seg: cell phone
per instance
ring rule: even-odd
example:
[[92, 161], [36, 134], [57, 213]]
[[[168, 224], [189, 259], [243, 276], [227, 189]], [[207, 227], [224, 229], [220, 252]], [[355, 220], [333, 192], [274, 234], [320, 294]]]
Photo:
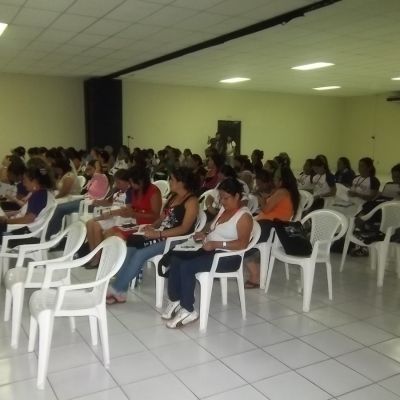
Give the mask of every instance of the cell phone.
[[136, 225], [132, 223], [129, 223], [121, 225], [123, 228], [132, 228], [136, 226]]

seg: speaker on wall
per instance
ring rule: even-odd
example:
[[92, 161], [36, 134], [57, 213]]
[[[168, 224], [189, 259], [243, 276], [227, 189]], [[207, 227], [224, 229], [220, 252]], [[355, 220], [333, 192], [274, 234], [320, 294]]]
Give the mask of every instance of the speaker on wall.
[[110, 145], [117, 151], [122, 144], [122, 84], [121, 80], [101, 78], [92, 78], [84, 82], [85, 117], [86, 131], [86, 145], [88, 149], [98, 146], [99, 147]]

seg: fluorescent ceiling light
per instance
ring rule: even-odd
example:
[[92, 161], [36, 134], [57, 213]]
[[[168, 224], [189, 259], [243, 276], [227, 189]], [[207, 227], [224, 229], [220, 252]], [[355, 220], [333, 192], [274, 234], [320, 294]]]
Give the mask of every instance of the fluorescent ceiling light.
[[334, 65], [333, 63], [321, 62], [317, 62], [315, 63], [314, 63], [303, 65], [293, 67], [290, 69], [299, 70], [310, 70], [328, 67]]
[[0, 37], [5, 30], [7, 28], [8, 24], [4, 23], [0, 23]]
[[340, 86], [327, 86], [323, 87], [317, 87], [312, 89], [315, 90], [322, 91], [325, 90], [330, 90], [339, 89], [342, 87]]
[[221, 83], [237, 83], [246, 81], [250, 80], [250, 78], [238, 77], [234, 77], [232, 78], [225, 79], [218, 81]]
[[391, 78], [392, 80], [396, 81], [400, 81], [400, 77], [395, 77]]

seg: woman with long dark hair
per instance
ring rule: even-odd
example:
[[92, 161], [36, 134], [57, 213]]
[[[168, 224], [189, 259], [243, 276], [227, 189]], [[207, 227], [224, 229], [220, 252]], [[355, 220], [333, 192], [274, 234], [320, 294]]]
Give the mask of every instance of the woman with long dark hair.
[[340, 157], [337, 162], [337, 170], [335, 174], [336, 183], [338, 183], [342, 184], [347, 187], [351, 187], [355, 176], [355, 174], [351, 167], [350, 160], [346, 157]]
[[380, 185], [380, 181], [376, 177], [376, 172], [373, 160], [369, 157], [365, 157], [360, 159], [358, 168], [359, 170], [359, 175], [355, 177], [353, 181], [350, 189], [348, 193], [350, 197], [355, 197], [365, 201], [373, 200], [378, 194]]

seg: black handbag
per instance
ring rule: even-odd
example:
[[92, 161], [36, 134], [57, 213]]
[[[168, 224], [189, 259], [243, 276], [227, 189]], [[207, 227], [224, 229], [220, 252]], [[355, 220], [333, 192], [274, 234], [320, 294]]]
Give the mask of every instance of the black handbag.
[[142, 249], [165, 239], [148, 239], [144, 237], [146, 236], [133, 234], [127, 237], [126, 244], [129, 247], [134, 247], [138, 249]]
[[276, 233], [286, 253], [286, 254], [296, 256], [307, 256], [311, 255], [312, 251], [312, 247], [311, 243], [303, 226], [300, 222], [286, 222], [278, 220], [274, 220], [274, 225]]

